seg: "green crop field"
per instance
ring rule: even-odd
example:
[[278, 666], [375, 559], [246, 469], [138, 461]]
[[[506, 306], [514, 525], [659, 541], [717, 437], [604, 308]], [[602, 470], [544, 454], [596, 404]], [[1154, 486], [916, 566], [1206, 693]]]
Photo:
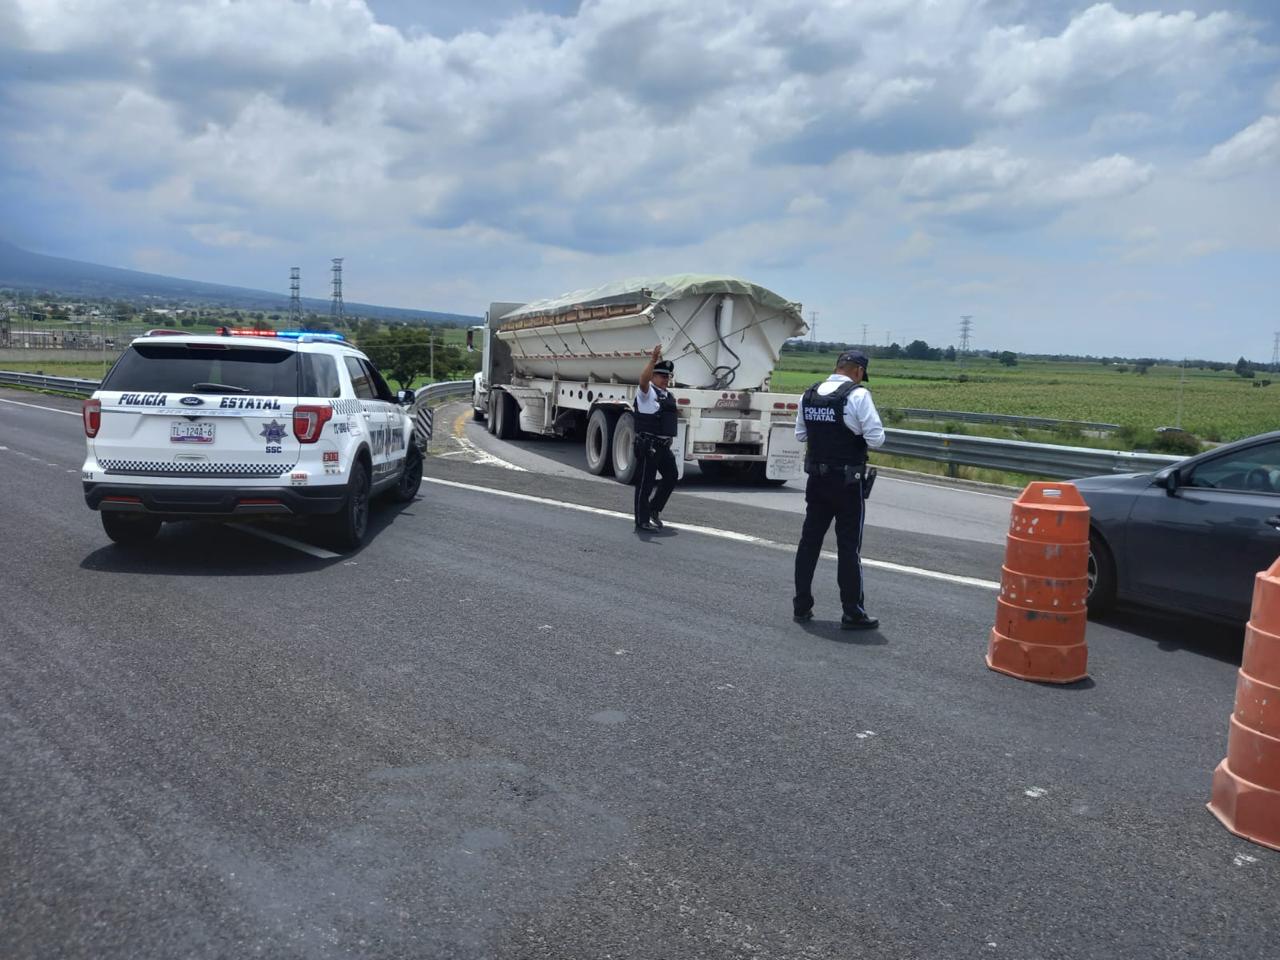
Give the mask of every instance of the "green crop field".
[[[1008, 368], [992, 359], [965, 357], [963, 370], [955, 362], [872, 359], [869, 385], [881, 411], [905, 407], [1030, 416], [1119, 424], [1145, 431], [1178, 424], [1180, 399], [1182, 428], [1208, 441], [1227, 441], [1280, 428], [1280, 376], [1268, 385], [1266, 373], [1248, 381], [1232, 372], [1190, 368], [1184, 372], [1177, 366], [1154, 365], [1144, 374], [1101, 363], [1023, 360]], [[774, 373], [770, 386], [776, 392], [797, 393], [831, 372], [836, 354], [786, 351]]]

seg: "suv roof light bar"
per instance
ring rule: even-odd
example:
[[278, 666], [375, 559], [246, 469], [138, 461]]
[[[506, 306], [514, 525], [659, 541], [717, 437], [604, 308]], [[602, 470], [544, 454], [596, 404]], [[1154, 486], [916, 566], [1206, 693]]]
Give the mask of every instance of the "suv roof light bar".
[[223, 326], [216, 328], [215, 334], [223, 336], [238, 336], [259, 337], [294, 340], [301, 342], [345, 342], [345, 336], [337, 333], [300, 330], [288, 330], [280, 331], [268, 329], [242, 328], [232, 328]]

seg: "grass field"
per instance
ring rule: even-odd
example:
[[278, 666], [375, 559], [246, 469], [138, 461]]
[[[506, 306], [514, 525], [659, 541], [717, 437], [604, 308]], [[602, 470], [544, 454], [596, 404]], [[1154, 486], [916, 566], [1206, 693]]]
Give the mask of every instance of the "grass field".
[[[1265, 373], [1247, 381], [1230, 371], [1186, 370], [1167, 365], [1152, 366], [1145, 375], [1100, 363], [1023, 360], [1008, 368], [991, 359], [968, 357], [961, 368], [957, 363], [873, 359], [870, 384], [877, 404], [887, 422], [894, 423], [894, 408], [910, 407], [1017, 415], [1112, 423], [1130, 428], [1128, 436], [1170, 425], [1179, 424], [1204, 441], [1223, 442], [1280, 428], [1280, 376], [1268, 386]], [[773, 375], [773, 391], [798, 394], [831, 371], [836, 354], [786, 351]], [[101, 362], [3, 361], [0, 368], [98, 380], [104, 371]], [[461, 346], [465, 340], [464, 328], [443, 328], [444, 342]], [[1014, 435], [1005, 429], [965, 425], [965, 432], [999, 436]], [[1081, 445], [1118, 445], [1103, 438], [1089, 437]], [[1051, 439], [1022, 432], [1019, 438], [1032, 440]]]
[[[1249, 381], [1229, 371], [1186, 370], [1184, 384], [1180, 367], [1156, 365], [1142, 375], [1099, 363], [1020, 360], [1015, 367], [1004, 367], [994, 360], [968, 357], [962, 371], [956, 363], [900, 360], [871, 360], [869, 385], [880, 411], [909, 407], [1032, 416], [1119, 424], [1144, 431], [1177, 424], [1181, 393], [1181, 427], [1207, 441], [1227, 441], [1280, 428], [1280, 376], [1267, 387], [1265, 373]], [[772, 381], [772, 390], [796, 394], [832, 371], [836, 354], [784, 352]]]

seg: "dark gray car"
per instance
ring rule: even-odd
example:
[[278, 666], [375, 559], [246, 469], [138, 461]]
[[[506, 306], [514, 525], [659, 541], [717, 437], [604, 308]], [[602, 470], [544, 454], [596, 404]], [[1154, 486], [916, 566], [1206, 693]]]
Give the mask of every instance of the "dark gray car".
[[1154, 473], [1101, 476], [1073, 481], [1091, 508], [1091, 519], [1088, 608], [1094, 614], [1104, 611], [1118, 599], [1235, 622], [1248, 620], [1255, 574], [1269, 567], [1280, 555], [1280, 435], [1278, 431], [1241, 440], [1191, 458]]

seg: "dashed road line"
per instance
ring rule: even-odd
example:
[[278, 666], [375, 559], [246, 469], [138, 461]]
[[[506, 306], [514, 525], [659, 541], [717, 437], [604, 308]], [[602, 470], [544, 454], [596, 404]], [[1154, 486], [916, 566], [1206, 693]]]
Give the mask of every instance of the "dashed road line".
[[[632, 514], [473, 484], [424, 476], [423, 482], [479, 493], [485, 493], [517, 500], [634, 522]], [[861, 562], [863, 566], [961, 585], [990, 590], [1000, 590], [1000, 582], [953, 574], [864, 557]], [[740, 532], [693, 524], [664, 521], [667, 527], [722, 539], [751, 544], [793, 553], [796, 546]], [[821, 557], [828, 559], [837, 559], [837, 553], [823, 550]]]

